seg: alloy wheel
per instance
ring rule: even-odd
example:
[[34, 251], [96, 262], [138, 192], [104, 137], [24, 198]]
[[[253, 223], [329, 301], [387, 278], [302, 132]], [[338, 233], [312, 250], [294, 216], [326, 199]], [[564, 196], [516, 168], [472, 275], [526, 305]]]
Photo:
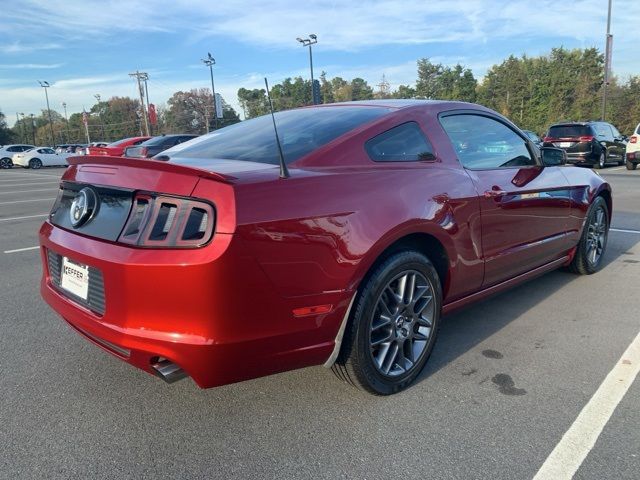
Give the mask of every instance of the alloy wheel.
[[598, 264], [603, 253], [606, 242], [607, 230], [607, 224], [605, 210], [600, 206], [593, 214], [590, 219], [587, 229], [586, 250], [586, 259], [594, 266]]
[[408, 270], [397, 275], [387, 284], [378, 297], [371, 321], [370, 334], [370, 351], [374, 365], [378, 372], [386, 376], [395, 377], [405, 374], [418, 364], [425, 353], [432, 335], [435, 315], [435, 303], [433, 297], [433, 288], [425, 276], [414, 270]]
[[4, 159], [0, 159], [0, 168], [4, 169], [8, 169], [11, 168], [12, 164], [11, 160], [7, 158], [2, 158]]

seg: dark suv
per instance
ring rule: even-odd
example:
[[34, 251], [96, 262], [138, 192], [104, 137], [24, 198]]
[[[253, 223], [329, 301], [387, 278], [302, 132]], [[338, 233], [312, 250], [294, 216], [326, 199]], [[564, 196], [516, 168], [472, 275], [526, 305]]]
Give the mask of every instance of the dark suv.
[[625, 160], [626, 138], [611, 124], [599, 121], [591, 121], [589, 122], [570, 122], [554, 124], [549, 129], [544, 139], [544, 146], [551, 146], [561, 148], [566, 151], [569, 163], [590, 165], [596, 168], [603, 168], [608, 163], [624, 164]]

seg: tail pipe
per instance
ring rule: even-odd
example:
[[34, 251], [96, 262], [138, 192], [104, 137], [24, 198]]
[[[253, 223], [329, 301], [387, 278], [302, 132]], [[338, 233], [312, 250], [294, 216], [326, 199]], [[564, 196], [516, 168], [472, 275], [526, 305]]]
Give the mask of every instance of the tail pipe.
[[166, 359], [160, 358], [155, 362], [151, 364], [154, 374], [162, 379], [166, 382], [170, 384], [187, 377], [186, 372], [180, 367], [176, 364]]

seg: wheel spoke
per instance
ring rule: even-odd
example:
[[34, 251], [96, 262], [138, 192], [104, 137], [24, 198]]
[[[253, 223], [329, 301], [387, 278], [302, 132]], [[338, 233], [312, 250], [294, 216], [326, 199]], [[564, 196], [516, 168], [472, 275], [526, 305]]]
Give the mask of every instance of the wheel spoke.
[[393, 337], [393, 335], [390, 331], [386, 336], [381, 337], [380, 339], [374, 340], [371, 342], [371, 346], [374, 347], [387, 343], [391, 341]]
[[393, 342], [390, 346], [385, 353], [385, 357], [381, 363], [382, 371], [386, 374], [388, 374], [391, 368], [394, 363], [398, 353], [399, 348], [397, 342]]

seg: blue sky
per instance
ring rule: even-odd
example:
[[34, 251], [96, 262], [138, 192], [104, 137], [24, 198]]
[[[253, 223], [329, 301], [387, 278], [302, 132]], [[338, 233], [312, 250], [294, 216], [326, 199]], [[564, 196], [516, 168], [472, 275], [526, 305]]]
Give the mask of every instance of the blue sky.
[[[53, 85], [49, 91], [51, 107], [62, 112], [61, 102], [66, 102], [70, 114], [95, 103], [94, 93], [105, 99], [115, 95], [136, 97], [135, 81], [126, 74], [137, 69], [150, 73], [149, 93], [152, 103], [163, 104], [174, 91], [209, 86], [208, 70], [200, 61], [210, 50], [218, 63], [213, 67], [217, 90], [237, 109], [237, 88], [261, 88], [264, 75], [274, 84], [289, 76], [309, 76], [308, 53], [294, 39], [315, 32], [319, 42], [314, 48], [314, 72], [326, 71], [328, 76], [361, 77], [376, 86], [384, 73], [392, 87], [416, 82], [416, 59], [424, 57], [447, 64], [460, 63], [472, 69], [481, 78], [489, 67], [510, 55], [547, 53], [553, 46], [604, 48], [607, 0], [542, 1], [436, 0], [368, 1], [236, 1], [194, 0], [152, 1], [0, 0], [2, 20], [0, 27], [0, 108], [12, 125], [16, 112], [37, 113], [44, 105], [44, 95], [36, 80], [47, 80]], [[613, 72], [623, 78], [640, 72], [638, 57], [640, 2], [614, 0], [612, 20], [614, 39]]]

